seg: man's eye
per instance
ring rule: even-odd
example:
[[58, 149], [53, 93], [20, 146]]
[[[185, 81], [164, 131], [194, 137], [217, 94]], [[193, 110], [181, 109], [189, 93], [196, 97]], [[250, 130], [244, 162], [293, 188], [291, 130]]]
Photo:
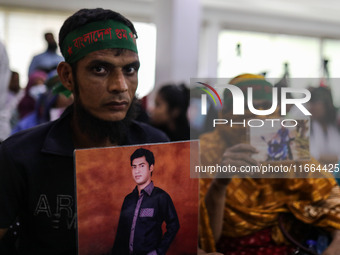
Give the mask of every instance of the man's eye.
[[133, 75], [131, 74], [133, 74], [138, 70], [134, 67], [127, 67], [126, 69], [125, 67], [125, 73], [127, 74]]
[[100, 74], [105, 74], [107, 70], [106, 69], [105, 67], [101, 66], [96, 66], [98, 67], [94, 67], [93, 70], [95, 73]]

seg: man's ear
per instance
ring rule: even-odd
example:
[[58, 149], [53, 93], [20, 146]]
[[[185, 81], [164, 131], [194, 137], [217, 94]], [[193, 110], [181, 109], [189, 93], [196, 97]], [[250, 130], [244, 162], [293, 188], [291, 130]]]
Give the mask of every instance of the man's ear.
[[57, 68], [57, 70], [58, 74], [63, 85], [69, 90], [74, 93], [74, 79], [72, 71], [72, 68], [70, 64], [65, 62], [60, 62]]
[[151, 173], [152, 171], [153, 173], [154, 168], [154, 164], [152, 164], [149, 169]]

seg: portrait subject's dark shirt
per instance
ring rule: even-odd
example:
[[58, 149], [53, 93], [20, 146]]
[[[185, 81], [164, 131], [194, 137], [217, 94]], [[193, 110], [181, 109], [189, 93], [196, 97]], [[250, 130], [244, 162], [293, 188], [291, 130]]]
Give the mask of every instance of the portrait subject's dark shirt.
[[[132, 254], [133, 254], [133, 248], [135, 229], [136, 225], [138, 216], [140, 209], [142, 201], [143, 201], [144, 195], [146, 193], [150, 196], [154, 188], [153, 182], [151, 182], [143, 189], [139, 195], [139, 196], [136, 207], [134, 213], [131, 229], [129, 243], [129, 253]], [[148, 209], [150, 210], [144, 210], [143, 216], [144, 215], [149, 215], [153, 213], [153, 209]]]
[[[115, 242], [111, 253], [117, 255], [131, 254], [138, 255], [155, 254], [155, 251], [158, 255], [165, 254], [179, 229], [179, 222], [175, 208], [170, 197], [166, 192], [159, 188], [153, 187], [153, 183], [150, 183], [146, 188], [141, 191], [142, 197], [139, 196], [137, 186], [133, 191], [125, 197], [121, 211]], [[162, 235], [162, 223], [166, 222], [166, 232]], [[138, 210], [138, 200], [141, 202]]]

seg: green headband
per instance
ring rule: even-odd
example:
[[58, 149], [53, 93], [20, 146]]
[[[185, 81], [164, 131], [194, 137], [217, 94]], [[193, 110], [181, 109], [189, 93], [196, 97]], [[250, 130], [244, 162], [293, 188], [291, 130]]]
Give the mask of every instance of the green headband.
[[136, 43], [135, 37], [133, 33], [129, 27], [122, 23], [112, 20], [103, 20], [87, 24], [69, 33], [64, 40], [61, 46], [61, 51], [64, 57], [66, 62], [73, 63], [79, 60], [91, 52], [104, 49], [114, 48], [118, 48], [127, 49], [138, 53]]

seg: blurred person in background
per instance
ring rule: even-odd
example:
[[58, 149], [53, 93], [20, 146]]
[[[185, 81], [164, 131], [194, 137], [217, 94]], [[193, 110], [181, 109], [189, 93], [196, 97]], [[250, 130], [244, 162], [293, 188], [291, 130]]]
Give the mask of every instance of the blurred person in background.
[[[245, 176], [241, 178], [232, 178], [223, 175], [218, 178], [200, 178], [200, 247], [207, 252], [217, 251], [229, 255], [255, 254], [260, 255], [275, 255], [292, 254], [300, 249], [297, 243], [302, 247], [307, 247], [306, 241], [313, 237], [314, 245], [319, 237], [319, 230], [328, 231], [332, 236], [332, 240], [329, 246], [318, 244], [318, 248], [323, 249], [323, 255], [333, 255], [340, 254], [340, 190], [332, 176], [324, 174], [326, 178], [267, 178], [252, 178]], [[247, 128], [241, 125], [232, 126], [218, 125], [213, 131], [202, 135], [200, 139], [201, 162], [203, 166], [210, 166], [218, 164], [222, 166], [234, 166], [238, 169], [247, 166], [260, 166], [259, 162], [251, 157], [259, 151], [254, 146], [247, 143]], [[259, 75], [243, 74], [232, 79], [229, 83], [239, 87], [247, 97], [247, 88], [252, 87], [253, 91], [254, 109], [268, 109], [272, 102], [272, 85]], [[244, 119], [278, 118], [279, 114], [278, 108], [272, 115], [267, 116], [255, 115], [246, 109], [244, 116], [233, 115], [232, 110], [233, 97], [227, 88], [224, 93], [223, 109], [219, 113], [220, 118], [229, 119], [239, 122]], [[295, 162], [295, 164], [317, 165], [318, 161], [313, 160]], [[294, 243], [289, 239], [287, 233], [297, 242]], [[286, 160], [278, 164], [287, 165]], [[278, 163], [270, 162], [272, 166]]]
[[10, 133], [10, 124], [8, 120], [8, 112], [6, 107], [7, 101], [8, 89], [11, 78], [11, 71], [9, 65], [9, 61], [6, 49], [4, 45], [0, 42], [0, 142], [7, 138]]
[[15, 126], [18, 120], [18, 116], [17, 107], [19, 102], [23, 96], [24, 94], [23, 90], [21, 90], [20, 85], [20, 77], [18, 72], [12, 71], [11, 79], [9, 85], [7, 96], [7, 100], [6, 107], [8, 114], [8, 120], [10, 124], [11, 129]]
[[147, 96], [142, 97], [144, 98], [139, 99], [137, 98], [135, 107], [136, 109], [136, 117], [135, 119], [141, 122], [143, 122], [149, 124], [150, 124], [150, 118], [147, 111]]
[[211, 131], [215, 128], [210, 124], [214, 121], [213, 120], [218, 118], [218, 112], [211, 97], [207, 97], [207, 114], [202, 116], [201, 111], [201, 95], [205, 92], [198, 88], [193, 88], [190, 92], [190, 101], [188, 111], [188, 116], [190, 128], [190, 139], [198, 139], [201, 134]]
[[53, 91], [53, 87], [60, 85], [61, 83], [59, 76], [55, 75], [46, 81], [46, 85], [48, 89], [45, 93], [41, 94], [37, 100], [35, 110], [29, 114], [20, 121], [17, 124], [12, 131], [12, 134], [35, 126], [46, 122], [55, 120], [60, 117], [63, 112], [67, 107], [73, 103], [73, 95], [67, 96], [62, 93], [55, 94]]
[[160, 129], [167, 134], [171, 141], [190, 140], [190, 135], [189, 122], [187, 116], [187, 112], [189, 104], [189, 91], [187, 87], [183, 84], [178, 86], [174, 84], [169, 84], [161, 87], [156, 96], [155, 101], [155, 106], [151, 114], [150, 121], [152, 125]]
[[332, 94], [328, 87], [320, 87], [311, 89], [311, 98], [309, 106], [311, 114], [310, 146], [311, 154], [312, 156], [322, 163], [326, 164], [329, 163], [336, 163], [340, 158], [340, 135], [339, 128], [336, 123], [336, 117], [337, 111], [333, 104]]
[[46, 92], [46, 85], [44, 84], [47, 77], [46, 73], [42, 71], [35, 71], [29, 76], [29, 80], [27, 85], [25, 89], [25, 94], [18, 104], [18, 109], [19, 117], [20, 121], [22, 119], [30, 113], [34, 111], [36, 102], [38, 99], [40, 94], [42, 94]]
[[11, 72], [11, 78], [10, 82], [9, 87], [10, 94], [14, 96], [15, 96], [16, 94], [17, 96], [20, 91], [20, 77], [18, 72], [12, 71]]
[[45, 39], [47, 43], [47, 50], [44, 52], [33, 57], [29, 67], [29, 75], [31, 75], [34, 71], [39, 70], [48, 73], [53, 70], [55, 70], [60, 62], [64, 60], [64, 58], [56, 53], [58, 47], [53, 34], [50, 32], [48, 32], [44, 34]]

